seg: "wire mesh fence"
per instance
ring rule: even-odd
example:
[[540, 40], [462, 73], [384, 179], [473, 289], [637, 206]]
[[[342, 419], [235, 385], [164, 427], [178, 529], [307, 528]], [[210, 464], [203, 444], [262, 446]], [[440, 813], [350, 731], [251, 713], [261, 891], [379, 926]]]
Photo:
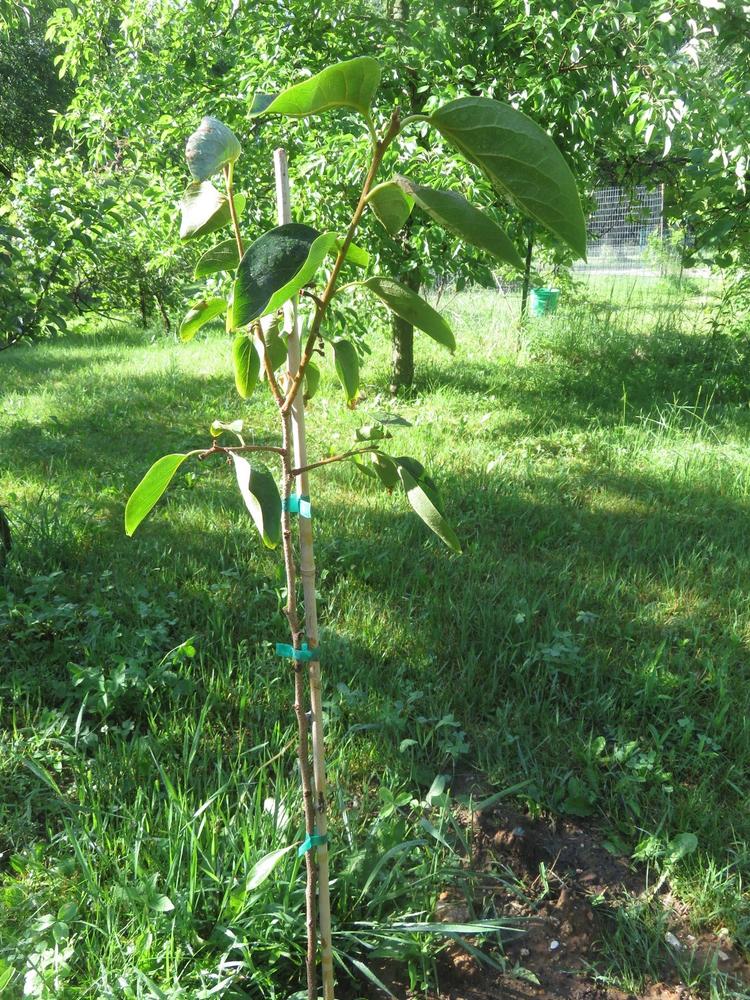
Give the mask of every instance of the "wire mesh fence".
[[637, 273], [656, 276], [664, 272], [666, 261], [664, 250], [664, 187], [660, 185], [652, 189], [641, 186], [630, 191], [617, 187], [600, 188], [594, 194], [596, 206], [588, 221], [587, 262], [578, 262], [573, 269], [578, 274], [616, 274]]

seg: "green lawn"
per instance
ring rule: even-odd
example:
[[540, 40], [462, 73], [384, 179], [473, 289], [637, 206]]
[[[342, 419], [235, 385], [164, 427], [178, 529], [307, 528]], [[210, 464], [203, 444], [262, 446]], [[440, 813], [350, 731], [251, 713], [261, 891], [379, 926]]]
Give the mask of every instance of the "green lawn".
[[[533, 811], [589, 816], [607, 843], [669, 872], [673, 894], [688, 904], [695, 927], [725, 928], [750, 950], [750, 660], [750, 451], [750, 370], [737, 342], [706, 325], [710, 288], [596, 279], [589, 289], [591, 296], [519, 331], [510, 319], [515, 304], [492, 292], [442, 297], [461, 344], [454, 359], [420, 339], [416, 392], [396, 404], [387, 399], [387, 344], [380, 337], [364, 376], [364, 401], [351, 413], [330, 370], [308, 412], [311, 459], [347, 448], [354, 428], [385, 409], [407, 418], [392, 452], [418, 457], [438, 481], [465, 553], [449, 553], [411, 512], [402, 496], [384, 494], [347, 464], [315, 472], [313, 495], [330, 745], [337, 946], [350, 972], [375, 944], [405, 956], [416, 986], [429, 971], [434, 941], [402, 930], [389, 939], [388, 922], [429, 919], [438, 893], [460, 874], [465, 837], [445, 798], [424, 799], [435, 775], [474, 772], [485, 794], [520, 785], [514, 797]], [[192, 465], [132, 540], [122, 530], [124, 501], [153, 459], [206, 442], [210, 420], [244, 417], [258, 441], [271, 441], [272, 413], [261, 393], [243, 405], [233, 390], [227, 341], [219, 330], [187, 345], [118, 325], [0, 355], [0, 502], [13, 520], [15, 550], [0, 580], [0, 980], [9, 995], [57, 997], [288, 997], [299, 981], [304, 943], [302, 876], [294, 850], [258, 890], [247, 886], [253, 864], [268, 851], [300, 840], [290, 669], [271, 650], [286, 634], [281, 559], [261, 546], [237, 494], [231, 471], [216, 462]], [[598, 963], [604, 976], [623, 983], [623, 964], [612, 946]], [[634, 933], [626, 963], [646, 976], [653, 970]], [[674, 862], [675, 844], [691, 846], [697, 837], [697, 848]], [[717, 976], [713, 996], [730, 995]]]

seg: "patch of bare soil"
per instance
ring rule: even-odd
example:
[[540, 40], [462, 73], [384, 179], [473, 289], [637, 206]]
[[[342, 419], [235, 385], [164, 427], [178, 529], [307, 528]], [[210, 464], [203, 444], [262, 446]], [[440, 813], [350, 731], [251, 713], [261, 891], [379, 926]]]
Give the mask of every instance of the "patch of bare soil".
[[[500, 807], [468, 815], [463, 818], [475, 828], [473, 870], [489, 874], [507, 871], [509, 879], [484, 885], [484, 899], [476, 901], [486, 913], [488, 901], [497, 915], [520, 919], [523, 932], [512, 936], [504, 947], [509, 973], [490, 970], [457, 946], [444, 952], [440, 981], [440, 993], [431, 1000], [693, 1000], [694, 995], [680, 981], [673, 967], [663, 969], [663, 982], [653, 984], [637, 998], [597, 983], [593, 971], [599, 957], [598, 946], [608, 908], [622, 902], [625, 897], [639, 897], [646, 889], [644, 874], [623, 858], [615, 856], [602, 846], [595, 833], [578, 823], [563, 819], [552, 825]], [[715, 953], [720, 970], [750, 987], [750, 966], [733, 948], [729, 941], [704, 934], [698, 940], [689, 934], [687, 920], [667, 894], [663, 900], [675, 917], [671, 932], [687, 956], [693, 950], [699, 960], [709, 961]], [[446, 893], [440, 902], [437, 917], [443, 921], [462, 922], [471, 918], [464, 902]], [[397, 997], [410, 998], [409, 990], [383, 968], [378, 973]]]

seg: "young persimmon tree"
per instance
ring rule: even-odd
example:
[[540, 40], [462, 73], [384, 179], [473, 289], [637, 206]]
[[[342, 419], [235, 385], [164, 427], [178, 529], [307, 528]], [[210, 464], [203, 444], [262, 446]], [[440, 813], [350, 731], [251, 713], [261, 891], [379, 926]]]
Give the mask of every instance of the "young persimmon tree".
[[[273, 97], [256, 95], [250, 114], [307, 118], [335, 108], [359, 114], [371, 140], [369, 163], [364, 164], [361, 191], [346, 232], [321, 232], [291, 218], [283, 150], [276, 153], [277, 202], [280, 224], [246, 244], [240, 222], [247, 197], [235, 191], [234, 172], [242, 147], [231, 129], [207, 116], [187, 141], [186, 156], [192, 178], [182, 197], [181, 238], [194, 241], [230, 226], [233, 234], [205, 250], [195, 267], [195, 278], [210, 277], [220, 291], [192, 304], [180, 327], [181, 338], [188, 341], [208, 321], [225, 315], [238, 394], [247, 400], [263, 380], [278, 418], [279, 434], [276, 444], [245, 444], [242, 421], [211, 424], [211, 443], [158, 459], [135, 489], [125, 508], [125, 528], [130, 536], [162, 496], [178, 469], [191, 458], [221, 457], [233, 464], [239, 491], [265, 546], [281, 547], [286, 575], [286, 614], [291, 642], [277, 645], [277, 653], [293, 660], [298, 749], [306, 836], [298, 851], [306, 856], [307, 990], [310, 1000], [317, 996], [316, 975], [319, 948], [325, 1000], [334, 998], [328, 867], [325, 760], [309, 473], [345, 459], [388, 490], [402, 489], [415, 512], [448, 547], [460, 553], [459, 540], [447, 519], [437, 486], [416, 459], [387, 453], [388, 428], [378, 423], [359, 428], [350, 451], [310, 462], [306, 455], [305, 402], [315, 394], [320, 374], [312, 358], [318, 353], [333, 362], [348, 405], [354, 408], [359, 386], [359, 354], [351, 341], [337, 334], [330, 324], [333, 300], [353, 297], [359, 310], [367, 310], [374, 298], [453, 353], [456, 341], [448, 321], [411, 289], [369, 271], [370, 254], [353, 241], [364, 213], [371, 210], [389, 234], [396, 235], [414, 210], [423, 212], [460, 238], [508, 265], [523, 266], [515, 246], [489, 213], [469, 203], [459, 192], [426, 187], [404, 172], [380, 179], [384, 159], [406, 129], [435, 130], [522, 212], [546, 228], [581, 257], [585, 254], [585, 227], [575, 181], [562, 155], [545, 132], [511, 106], [481, 97], [458, 98], [428, 113], [402, 117], [397, 107], [387, 117], [375, 114], [372, 107], [382, 72], [378, 61], [365, 56], [334, 65]], [[257, 879], [269, 873], [284, 851], [270, 853], [258, 867]], [[299, 517], [299, 541], [293, 539], [292, 513]], [[278, 461], [278, 479], [262, 459]], [[302, 610], [298, 598], [298, 562], [303, 594]], [[216, 174], [223, 177], [223, 193], [212, 182]], [[235, 435], [237, 443], [224, 443], [226, 433]]]

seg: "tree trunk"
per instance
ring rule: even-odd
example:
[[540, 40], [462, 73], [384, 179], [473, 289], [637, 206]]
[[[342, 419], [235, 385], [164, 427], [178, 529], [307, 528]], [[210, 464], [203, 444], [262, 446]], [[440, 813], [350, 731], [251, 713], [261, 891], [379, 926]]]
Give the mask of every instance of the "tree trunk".
[[141, 319], [141, 326], [145, 329], [148, 325], [148, 305], [147, 290], [143, 281], [139, 280], [138, 284], [139, 290], [139, 303]]
[[[391, 321], [392, 339], [392, 368], [390, 390], [394, 396], [401, 389], [412, 387], [414, 375], [414, 326], [394, 314]], [[417, 293], [420, 286], [419, 275], [417, 271], [412, 270], [396, 279]]]
[[[392, 369], [390, 391], [392, 395], [396, 395], [400, 389], [407, 389], [412, 386], [414, 377], [414, 326], [394, 314], [391, 321], [392, 349]], [[404, 82], [410, 97], [409, 114], [419, 113], [423, 109], [426, 97], [418, 93], [417, 79], [413, 70], [407, 70]], [[408, 0], [395, 0], [393, 8], [393, 19], [398, 22], [408, 22], [410, 13]], [[397, 280], [415, 291], [419, 290], [419, 276], [417, 271], [411, 271], [397, 276]], [[407, 247], [410, 237], [410, 226], [408, 222], [403, 235], [404, 243]]]

